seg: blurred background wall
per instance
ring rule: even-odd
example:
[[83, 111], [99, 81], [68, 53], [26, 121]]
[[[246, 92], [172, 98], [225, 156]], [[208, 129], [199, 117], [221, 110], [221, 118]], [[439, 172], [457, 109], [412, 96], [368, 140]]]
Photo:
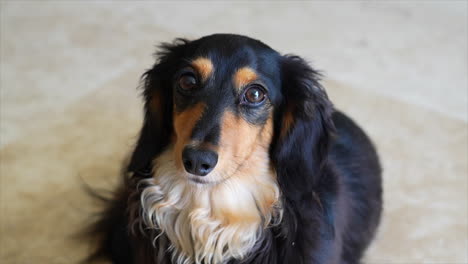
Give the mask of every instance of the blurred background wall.
[[79, 240], [70, 238], [91, 216], [98, 208], [85, 194], [81, 185], [83, 180], [96, 188], [111, 190], [117, 181], [121, 164], [131, 150], [141, 123], [141, 102], [137, 88], [140, 76], [152, 63], [156, 44], [179, 37], [192, 39], [218, 32], [245, 34], [261, 40], [283, 53], [294, 53], [304, 57], [325, 74], [324, 84], [336, 107], [348, 113], [371, 135], [379, 150], [384, 168], [385, 212], [379, 234], [366, 256], [366, 263], [468, 263], [468, 196], [468, 150], [467, 15], [468, 5], [466, 1], [395, 1], [231, 2], [175, 1], [171, 2], [127, 1], [0, 1], [0, 263], [75, 263], [86, 254], [88, 247]]

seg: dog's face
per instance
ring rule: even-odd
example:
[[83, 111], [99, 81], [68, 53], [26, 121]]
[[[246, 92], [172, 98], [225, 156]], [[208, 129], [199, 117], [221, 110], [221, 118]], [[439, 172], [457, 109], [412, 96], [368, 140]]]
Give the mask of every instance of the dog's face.
[[268, 160], [258, 160], [267, 157], [259, 152], [267, 153], [273, 134], [273, 117], [274, 103], [280, 92], [280, 81], [278, 59], [279, 55], [268, 47], [257, 42], [246, 39], [235, 39], [225, 43], [223, 38], [207, 38], [194, 43], [187, 48], [183, 57], [175, 63], [171, 85], [173, 96], [173, 127], [174, 131], [171, 143], [174, 145], [174, 158], [179, 171], [184, 172], [188, 180], [198, 183], [218, 183], [233, 176], [245, 163], [246, 159], [255, 159], [262, 163], [268, 163]]
[[[318, 83], [317, 74], [302, 59], [292, 56], [283, 56], [261, 42], [250, 38], [236, 35], [218, 34], [209, 36], [190, 42], [182, 40], [177, 43], [164, 45], [162, 52], [158, 53], [159, 61], [145, 75], [146, 122], [130, 165], [137, 168], [146, 165], [163, 150], [169, 147], [173, 147], [173, 157], [178, 171], [189, 181], [199, 184], [214, 184], [222, 182], [238, 173], [241, 167], [246, 174], [255, 171], [256, 164], [269, 164], [271, 160], [269, 153], [275, 148], [274, 153], [285, 155], [292, 151], [299, 137], [310, 137], [313, 141], [320, 137], [327, 124], [331, 107], [323, 90]], [[300, 122], [317, 119], [317, 128], [314, 135], [305, 135]], [[299, 132], [294, 133], [293, 127], [298, 127]], [[291, 147], [278, 149], [280, 145]], [[295, 140], [290, 140], [290, 135], [294, 135]]]

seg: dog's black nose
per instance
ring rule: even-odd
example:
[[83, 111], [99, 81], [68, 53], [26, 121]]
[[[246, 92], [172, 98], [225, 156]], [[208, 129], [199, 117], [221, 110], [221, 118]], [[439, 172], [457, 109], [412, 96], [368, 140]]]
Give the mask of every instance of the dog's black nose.
[[200, 176], [205, 176], [213, 170], [217, 163], [218, 159], [218, 154], [210, 150], [200, 149], [195, 148], [191, 147], [185, 147], [182, 153], [182, 158], [185, 169], [189, 173]]

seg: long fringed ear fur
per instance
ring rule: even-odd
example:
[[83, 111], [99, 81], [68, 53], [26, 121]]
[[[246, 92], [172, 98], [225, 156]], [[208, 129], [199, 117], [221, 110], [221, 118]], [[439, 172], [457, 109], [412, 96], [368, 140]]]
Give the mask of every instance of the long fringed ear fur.
[[284, 56], [282, 63], [282, 91], [283, 99], [275, 114], [275, 130], [276, 138], [273, 147], [273, 160], [280, 175], [302, 175], [295, 178], [288, 177], [286, 185], [297, 190], [296, 187], [307, 188], [311, 190], [312, 185], [316, 183], [317, 178], [326, 162], [330, 140], [335, 129], [332, 119], [333, 107], [324, 89], [319, 82], [320, 74], [309, 66], [303, 59], [297, 56]]
[[165, 43], [160, 46], [160, 51], [155, 54], [157, 60], [154, 66], [149, 70], [143, 74], [143, 94], [145, 102], [144, 109], [144, 123], [134, 151], [130, 160], [128, 171], [137, 171], [146, 170], [151, 165], [152, 159], [158, 155], [170, 142], [170, 137], [173, 132], [172, 115], [173, 110], [172, 87], [172, 73], [177, 62], [189, 41], [182, 39], [177, 39], [172, 43]]
[[292, 259], [294, 263], [315, 263], [319, 260], [314, 256], [304, 256], [304, 250], [316, 247], [309, 239], [314, 237], [323, 220], [318, 216], [324, 212], [317, 206], [315, 211], [311, 209], [317, 198], [317, 194], [313, 192], [323, 181], [331, 138], [335, 129], [332, 119], [333, 107], [325, 91], [319, 82], [320, 74], [309, 66], [303, 59], [297, 56], [283, 56], [281, 65], [282, 77], [282, 101], [275, 111], [275, 135], [271, 150], [272, 161], [276, 169], [279, 185], [282, 192], [284, 207], [283, 223], [279, 232], [283, 234], [284, 239], [281, 243], [284, 257]]

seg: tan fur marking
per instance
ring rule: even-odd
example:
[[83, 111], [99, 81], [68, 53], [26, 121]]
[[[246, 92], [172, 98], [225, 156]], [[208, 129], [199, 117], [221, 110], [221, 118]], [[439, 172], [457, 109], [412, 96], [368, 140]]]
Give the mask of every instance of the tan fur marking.
[[[270, 184], [266, 185], [251, 175], [257, 175], [259, 168], [270, 168], [268, 153], [268, 147], [271, 141], [273, 128], [272, 118], [270, 117], [264, 126], [256, 126], [249, 123], [240, 117], [236, 117], [232, 112], [226, 112], [223, 118], [219, 151], [218, 153], [219, 157], [218, 166], [214, 169], [224, 172], [225, 177], [240, 184], [250, 186], [255, 185], [261, 189], [266, 188], [271, 188]], [[257, 201], [260, 208], [244, 208], [246, 210], [231, 210], [228, 203], [224, 203], [224, 210], [220, 213], [226, 217], [225, 220], [230, 223], [241, 221], [260, 221], [256, 212], [259, 209], [263, 214], [272, 208], [270, 207], [277, 201], [276, 197], [264, 196], [268, 199]], [[277, 181], [272, 171], [263, 172], [273, 178], [270, 180]], [[265, 190], [265, 193], [274, 193], [274, 190], [269, 190]], [[255, 212], [253, 215], [248, 212]]]
[[227, 111], [223, 116], [221, 127], [221, 136], [219, 146], [219, 159], [217, 167], [215, 169], [225, 172], [231, 172], [227, 175], [233, 174], [239, 168], [240, 164], [244, 163], [255, 151], [268, 153], [268, 147], [271, 141], [273, 127], [271, 115], [265, 125], [261, 126], [252, 125], [242, 118], [236, 116], [231, 112]]
[[234, 82], [235, 86], [238, 90], [242, 89], [245, 85], [249, 84], [249, 83], [258, 79], [258, 75], [257, 74], [252, 68], [248, 67], [245, 67], [238, 69], [236, 73], [234, 75]]
[[264, 147], [267, 149], [268, 149], [272, 139], [273, 135], [273, 118], [270, 112], [270, 116], [268, 118], [266, 123], [263, 127], [261, 133], [261, 139], [259, 143]]
[[280, 138], [283, 139], [285, 138], [290, 131], [294, 124], [293, 108], [291, 107], [287, 107], [287, 109], [283, 116], [282, 125], [280, 133]]
[[192, 61], [192, 65], [197, 71], [200, 75], [202, 79], [202, 81], [206, 81], [213, 72], [214, 68], [212, 63], [210, 59], [202, 57], [201, 57]]
[[179, 168], [183, 168], [181, 159], [182, 153], [183, 148], [189, 143], [191, 134], [193, 129], [197, 122], [202, 116], [204, 110], [206, 106], [202, 103], [199, 103], [187, 110], [180, 113], [174, 113], [174, 126], [175, 134], [176, 138], [174, 151], [176, 163]]
[[219, 155], [224, 156], [227, 162], [233, 162], [228, 159], [234, 158], [234, 163], [240, 164], [252, 150], [255, 145], [255, 140], [260, 132], [261, 128], [250, 124], [246, 121], [240, 117], [236, 117], [232, 112], [226, 112], [224, 115], [221, 127], [220, 152]]

